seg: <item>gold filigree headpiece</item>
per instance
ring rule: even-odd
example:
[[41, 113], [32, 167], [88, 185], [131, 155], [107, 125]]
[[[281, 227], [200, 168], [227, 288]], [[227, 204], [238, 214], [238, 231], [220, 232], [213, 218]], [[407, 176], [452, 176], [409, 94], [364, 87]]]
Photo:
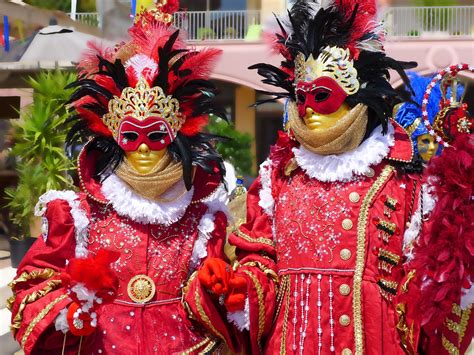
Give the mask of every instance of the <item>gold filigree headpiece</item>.
[[335, 80], [348, 95], [354, 95], [359, 89], [360, 85], [357, 76], [357, 70], [353, 67], [353, 62], [350, 58], [350, 54], [349, 49], [343, 49], [339, 47], [334, 47], [326, 46], [315, 60], [312, 54], [306, 59], [303, 53], [298, 53], [295, 62], [295, 76], [296, 82], [302, 81], [306, 82], [310, 82], [322, 76], [328, 76]]
[[157, 86], [151, 88], [145, 79], [141, 78], [138, 82], [135, 88], [129, 87], [125, 88], [122, 92], [120, 98], [116, 96], [108, 102], [108, 113], [101, 118], [112, 133], [115, 139], [118, 139], [120, 125], [125, 117], [132, 117], [142, 122], [149, 117], [160, 117], [167, 121], [173, 132], [174, 138], [181, 128], [185, 120], [183, 116], [179, 111], [179, 101], [170, 95], [165, 95], [162, 88]]

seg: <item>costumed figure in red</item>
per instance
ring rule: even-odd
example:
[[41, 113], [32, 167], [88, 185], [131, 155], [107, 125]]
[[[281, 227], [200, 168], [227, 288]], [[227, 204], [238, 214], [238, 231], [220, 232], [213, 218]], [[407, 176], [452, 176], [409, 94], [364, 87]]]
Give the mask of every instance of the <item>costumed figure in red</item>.
[[[444, 149], [440, 155], [431, 159], [424, 174], [425, 186], [429, 196], [423, 202], [431, 200], [429, 219], [417, 222], [422, 227], [419, 233], [411, 236], [412, 256], [406, 266], [414, 276], [413, 288], [398, 297], [397, 303], [399, 308], [405, 310], [407, 314], [412, 314], [411, 318], [419, 318], [422, 332], [419, 348], [430, 354], [465, 354], [472, 341], [474, 333], [474, 317], [471, 312], [474, 299], [474, 216], [472, 205], [474, 182], [474, 143], [472, 134], [474, 122], [473, 116], [469, 113], [467, 104], [462, 102], [456, 94], [458, 85], [458, 73], [462, 71], [474, 72], [474, 67], [464, 64], [451, 66], [439, 72], [431, 81], [427, 87], [423, 97], [421, 109], [422, 124], [432, 137]], [[432, 98], [434, 89], [438, 84], [441, 89], [441, 98], [438, 102], [438, 111], [432, 123], [429, 113], [429, 103]]]
[[43, 221], [43, 233], [28, 253], [19, 267], [17, 276], [11, 284], [14, 294], [10, 301], [13, 334], [27, 354], [170, 354], [205, 350], [214, 344], [206, 331], [188, 318], [181, 301], [182, 289], [188, 278], [206, 256], [224, 258], [223, 249], [227, 222], [225, 203], [227, 196], [222, 179], [224, 171], [223, 162], [213, 145], [218, 137], [202, 132], [210, 113], [225, 118], [225, 111], [215, 104], [216, 87], [209, 81], [210, 72], [221, 51], [213, 49], [194, 50], [186, 47], [182, 34], [170, 25], [171, 10], [176, 10], [176, 1], [168, 1], [166, 5], [159, 4], [157, 8], [140, 14], [129, 32], [131, 39], [111, 49], [102, 49], [93, 44], [80, 64], [80, 78], [70, 86], [77, 88], [70, 100], [75, 123], [67, 138], [70, 150], [86, 141], [77, 160], [81, 191], [49, 191], [41, 197], [36, 209]]
[[247, 220], [230, 234], [229, 242], [236, 247], [237, 262], [233, 266], [232, 274], [223, 274], [223, 262], [208, 258], [198, 273], [201, 282], [185, 296], [192, 312], [217, 336], [224, 331], [216, 314], [202, 314], [202, 299], [213, 296], [215, 284], [231, 275], [246, 280], [245, 305], [240, 309], [227, 307], [227, 319], [249, 339], [248, 353], [285, 354], [403, 354], [417, 348], [420, 331], [419, 320], [398, 311], [396, 300], [398, 295], [411, 285], [413, 277], [405, 265], [413, 249], [406, 246], [405, 237], [419, 232], [419, 223], [412, 223], [421, 200], [421, 163], [415, 165], [413, 145], [406, 131], [390, 118], [394, 105], [403, 100], [389, 83], [389, 69], [395, 69], [406, 80], [405, 70], [416, 64], [400, 62], [386, 56], [383, 49], [381, 29], [376, 20], [376, 4], [371, 1], [326, 1], [321, 5], [297, 0], [289, 12], [289, 19], [279, 21], [280, 31], [274, 38], [274, 47], [284, 58], [280, 67], [260, 63], [251, 67], [264, 77], [263, 82], [278, 87], [278, 92], [265, 92], [273, 98], [258, 103], [286, 98], [286, 133], [281, 133], [267, 160], [261, 166], [259, 176], [247, 193]]

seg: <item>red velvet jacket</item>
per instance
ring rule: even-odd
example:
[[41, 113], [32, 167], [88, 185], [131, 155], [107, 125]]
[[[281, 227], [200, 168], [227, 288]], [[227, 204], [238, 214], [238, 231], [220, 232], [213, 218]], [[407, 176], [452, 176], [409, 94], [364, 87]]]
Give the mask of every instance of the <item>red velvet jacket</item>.
[[[44, 233], [34, 244], [19, 267], [17, 277], [13, 282], [12, 323], [15, 337], [27, 354], [60, 354], [64, 346], [65, 353], [77, 354], [80, 346], [82, 354], [168, 354], [182, 352], [194, 347], [198, 350], [206, 348], [213, 341], [205, 331], [188, 318], [181, 301], [182, 289], [188, 278], [199, 265], [204, 256], [224, 258], [223, 247], [227, 222], [224, 205], [226, 194], [216, 176], [211, 176], [197, 168], [193, 190], [171, 203], [153, 203], [134, 194], [115, 174], [100, 184], [91, 178], [92, 160], [82, 157], [80, 167], [82, 192], [62, 191], [50, 191], [40, 199], [45, 208], [43, 216]], [[68, 332], [64, 333], [55, 329], [65, 327], [60, 314], [71, 302], [66, 290], [61, 284], [60, 275], [69, 259], [95, 253], [102, 248], [118, 251], [121, 257], [112, 265], [120, 281], [117, 298], [113, 303], [100, 308], [97, 328], [92, 335], [81, 339], [76, 338]], [[133, 297], [134, 281], [145, 278], [152, 281], [156, 289], [150, 299], [144, 303], [137, 303]]]

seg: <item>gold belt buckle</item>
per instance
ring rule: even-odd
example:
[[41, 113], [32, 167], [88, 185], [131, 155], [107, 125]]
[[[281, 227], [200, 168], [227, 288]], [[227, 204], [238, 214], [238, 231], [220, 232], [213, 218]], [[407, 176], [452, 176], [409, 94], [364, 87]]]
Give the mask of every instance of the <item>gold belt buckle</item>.
[[145, 303], [151, 300], [155, 294], [156, 290], [155, 285], [153, 281], [149, 276], [142, 274], [133, 277], [130, 280], [127, 287], [127, 291], [130, 299], [137, 303]]

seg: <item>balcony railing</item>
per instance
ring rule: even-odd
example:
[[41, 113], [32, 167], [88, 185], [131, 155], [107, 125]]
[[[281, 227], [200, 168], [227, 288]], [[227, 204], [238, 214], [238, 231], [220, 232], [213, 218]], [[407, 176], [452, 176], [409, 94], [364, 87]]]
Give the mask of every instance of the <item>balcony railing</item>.
[[[444, 39], [449, 38], [474, 38], [474, 6], [447, 6], [445, 7], [389, 7], [381, 14], [388, 40], [395, 39], [401, 39], [408, 40], [420, 38]], [[192, 41], [211, 40], [257, 40], [261, 39], [262, 25], [261, 11], [256, 10], [244, 10], [240, 11], [201, 11], [179, 12], [175, 14], [174, 19], [175, 26], [184, 30], [188, 33], [188, 39]], [[94, 26], [99, 26], [98, 13], [77, 13], [76, 17], [78, 21]]]
[[390, 7], [383, 15], [384, 26], [386, 30], [388, 39], [393, 38], [402, 38], [406, 39], [415, 38], [427, 38], [440, 39], [458, 37], [474, 37], [474, 6], [457, 6], [443, 7]]

